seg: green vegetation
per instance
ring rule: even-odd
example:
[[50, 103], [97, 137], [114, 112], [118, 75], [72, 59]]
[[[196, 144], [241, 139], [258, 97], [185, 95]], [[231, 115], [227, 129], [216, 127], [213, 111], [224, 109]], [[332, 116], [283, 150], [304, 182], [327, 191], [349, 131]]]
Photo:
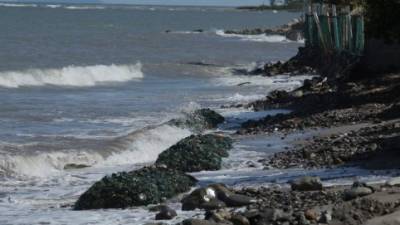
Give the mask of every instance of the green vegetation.
[[400, 10], [400, 1], [396, 0], [379, 0], [381, 1], [373, 0], [365, 0], [366, 16], [366, 34], [367, 38], [372, 38], [383, 39], [389, 42], [395, 42], [400, 43], [400, 24], [399, 20]]
[[302, 11], [303, 9], [303, 4], [304, 4], [303, 0], [290, 0], [287, 5], [279, 6], [262, 5], [258, 6], [246, 6], [238, 7], [238, 9], [243, 10], [259, 11], [268, 10], [283, 10], [298, 11]]
[[366, 35], [367, 39], [370, 38], [383, 39], [389, 42], [400, 42], [400, 25], [399, 18], [397, 18], [400, 13], [400, 0], [334, 0], [313, 0], [313, 2], [322, 2], [330, 4], [343, 5], [351, 5], [353, 8], [359, 6], [363, 6], [365, 10], [365, 23]]

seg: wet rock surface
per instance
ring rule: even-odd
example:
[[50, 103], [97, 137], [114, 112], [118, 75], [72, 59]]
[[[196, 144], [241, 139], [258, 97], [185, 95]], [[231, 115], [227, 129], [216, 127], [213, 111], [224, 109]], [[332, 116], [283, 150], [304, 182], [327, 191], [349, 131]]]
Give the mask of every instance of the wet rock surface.
[[205, 135], [193, 135], [182, 140], [159, 155], [156, 164], [159, 165], [164, 165], [170, 168], [186, 172], [194, 172], [206, 170], [217, 170], [221, 168], [222, 158], [228, 156], [228, 152], [232, 147], [232, 139], [224, 136], [212, 134]]
[[226, 34], [247, 35], [268, 35], [266, 36], [274, 35], [278, 35], [286, 37], [287, 40], [294, 41], [298, 41], [304, 39], [303, 28], [304, 30], [304, 23], [303, 21], [299, 19], [295, 19], [289, 23], [279, 27], [271, 29], [271, 28], [264, 29], [260, 28], [253, 29], [235, 30], [229, 30], [225, 31]]
[[[344, 201], [344, 194], [348, 187], [339, 187], [328, 188], [323, 191], [293, 191], [289, 189], [275, 188], [261, 188], [256, 189], [252, 188], [244, 188], [240, 190], [236, 190], [236, 193], [248, 195], [260, 200], [248, 206], [245, 210], [225, 209], [210, 210], [205, 213], [205, 220], [194, 220], [195, 224], [217, 224], [260, 225], [269, 224], [273, 225], [292, 224], [328, 224], [343, 225], [347, 224], [354, 225], [359, 225], [374, 217], [389, 214], [398, 209], [400, 202], [396, 201], [390, 202], [379, 201], [366, 197], [362, 197], [349, 201]], [[351, 188], [363, 187], [366, 185], [356, 181]]]
[[366, 168], [383, 169], [391, 169], [400, 168], [396, 163], [390, 163], [400, 158], [397, 150], [400, 143], [400, 138], [396, 138], [400, 135], [400, 128], [398, 128], [398, 123], [386, 123], [364, 128], [344, 134], [335, 134], [325, 137], [316, 137], [311, 140], [304, 146], [288, 151], [277, 153], [273, 155], [268, 159], [260, 160], [268, 168], [290, 168], [294, 167], [309, 168], [315, 168], [350, 165], [351, 166], [358, 165]]
[[213, 184], [206, 187], [197, 189], [184, 198], [182, 200], [182, 209], [184, 210], [205, 209], [210, 210], [219, 209], [227, 207], [240, 207], [249, 205], [254, 203], [256, 200], [245, 195], [237, 194], [228, 189], [225, 185], [221, 184]]
[[154, 167], [145, 167], [136, 171], [116, 173], [105, 177], [96, 183], [84, 193], [80, 196], [74, 207], [75, 210], [82, 210], [108, 208], [125, 208], [135, 206], [140, 206], [159, 203], [178, 194], [188, 191], [192, 186], [196, 184], [196, 180], [192, 177], [181, 172], [163, 167]]
[[312, 177], [306, 176], [307, 177], [302, 177], [295, 180], [291, 181], [291, 189], [295, 191], [316, 191], [324, 189], [320, 179], [321, 178], [316, 177]]
[[171, 120], [169, 123], [175, 126], [187, 128], [191, 129], [195, 131], [202, 131], [206, 129], [210, 129], [217, 128], [219, 124], [224, 123], [225, 119], [223, 116], [216, 112], [208, 108], [204, 108], [206, 109], [200, 109], [196, 110], [193, 112], [189, 113], [185, 113], [185, 118]]
[[158, 220], [170, 220], [176, 217], [177, 215], [176, 211], [172, 209], [167, 206], [162, 206], [157, 214], [156, 213], [155, 219]]

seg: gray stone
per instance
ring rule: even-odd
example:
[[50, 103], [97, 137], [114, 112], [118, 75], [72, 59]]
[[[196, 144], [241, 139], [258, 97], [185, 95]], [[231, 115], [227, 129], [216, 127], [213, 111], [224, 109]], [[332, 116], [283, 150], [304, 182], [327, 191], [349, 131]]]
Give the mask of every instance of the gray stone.
[[144, 225], [169, 225], [166, 223], [160, 222], [158, 223], [147, 223]]
[[231, 217], [230, 221], [235, 225], [250, 225], [250, 224], [249, 220], [245, 217], [240, 215], [235, 215]]
[[256, 200], [247, 196], [237, 194], [227, 195], [224, 199], [220, 199], [225, 202], [228, 207], [240, 207], [250, 205], [257, 202], [256, 201]]
[[348, 201], [351, 200], [361, 197], [369, 195], [373, 193], [373, 191], [371, 188], [367, 187], [353, 187], [353, 188], [345, 190], [344, 193], [344, 200]]
[[267, 219], [267, 220], [275, 222], [276, 221], [288, 221], [290, 218], [290, 216], [281, 210], [279, 209], [265, 209], [262, 213], [262, 217]]
[[294, 191], [315, 191], [322, 190], [323, 188], [323, 186], [321, 182], [319, 177], [315, 177], [305, 176], [306, 177], [302, 177], [293, 181], [291, 181], [291, 189]]
[[203, 209], [208, 210], [212, 210], [221, 209], [226, 207], [226, 204], [224, 202], [217, 199], [213, 199], [208, 202], [205, 202], [200, 205], [200, 208]]
[[205, 220], [195, 219], [188, 219], [186, 220], [185, 220], [180, 224], [185, 225], [216, 225], [218, 224], [212, 221]]
[[221, 184], [212, 184], [205, 188], [200, 188], [195, 190], [186, 197], [182, 199], [182, 210], [188, 211], [186, 210], [203, 209], [207, 209], [209, 210], [222, 208], [226, 207], [237, 207], [246, 206], [254, 203], [257, 201], [252, 198], [242, 195], [232, 193], [225, 185]]
[[156, 216], [155, 219], [158, 220], [170, 220], [176, 217], [177, 215], [176, 211], [166, 206], [165, 207], [164, 206]]
[[228, 220], [230, 220], [232, 216], [230, 212], [228, 210], [224, 209], [218, 209], [220, 210], [211, 211], [207, 211], [205, 215], [205, 219], [208, 220], [210, 220], [216, 222], [222, 222]]
[[332, 219], [332, 215], [331, 212], [325, 211], [323, 212], [322, 213], [320, 217], [319, 222], [319, 223], [328, 224], [329, 224]]
[[195, 190], [187, 196], [182, 199], [182, 210], [186, 211], [191, 210], [198, 209], [196, 208], [202, 209], [203, 204], [208, 203], [214, 200], [218, 200], [216, 198], [216, 194], [214, 189], [208, 187], [206, 188], [199, 188]]

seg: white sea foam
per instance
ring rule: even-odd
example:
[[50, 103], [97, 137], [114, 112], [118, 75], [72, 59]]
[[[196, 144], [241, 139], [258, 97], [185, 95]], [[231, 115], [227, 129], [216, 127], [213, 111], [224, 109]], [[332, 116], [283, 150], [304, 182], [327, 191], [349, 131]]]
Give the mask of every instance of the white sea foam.
[[[238, 39], [242, 41], [264, 42], [275, 43], [283, 43], [294, 42], [281, 35], [268, 35], [264, 34], [256, 35], [252, 35], [232, 34], [227, 34], [223, 31], [225, 30], [217, 30], [216, 33], [219, 36], [230, 38], [234, 38]], [[300, 43], [301, 43], [305, 42], [302, 40], [297, 41]]]
[[223, 76], [216, 78], [212, 81], [214, 85], [221, 86], [252, 86], [250, 87], [259, 86], [269, 86], [273, 89], [277, 89], [286, 88], [292, 89], [302, 85], [304, 80], [313, 77], [309, 75], [296, 76], [280, 75], [271, 77], [267, 77], [259, 75], [236, 75], [233, 70], [229, 66], [224, 68], [219, 68], [218, 74]]
[[236, 102], [248, 102], [264, 98], [265, 96], [266, 95], [259, 94], [247, 95], [243, 95], [239, 93], [237, 93], [232, 96], [228, 96], [223, 98], [219, 98], [215, 100], [217, 101], [221, 101]]
[[43, 6], [46, 8], [50, 8], [54, 9], [57, 8], [61, 8], [62, 6], [63, 5], [55, 4], [48, 4]]
[[58, 174], [63, 171], [65, 166], [69, 164], [80, 164], [95, 167], [130, 165], [144, 163], [149, 163], [155, 161], [160, 153], [168, 148], [180, 140], [190, 135], [190, 131], [176, 127], [167, 125], [162, 125], [154, 127], [150, 127], [139, 130], [122, 137], [118, 137], [110, 141], [103, 151], [89, 150], [85, 151], [81, 150], [74, 150], [51, 152], [38, 152], [34, 154], [16, 155], [0, 154], [0, 175], [2, 174], [11, 177], [46, 177]]
[[82, 67], [70, 66], [59, 69], [32, 69], [24, 71], [10, 71], [0, 72], [0, 87], [15, 88], [26, 86], [43, 86], [47, 85], [84, 87], [91, 86], [108, 82], [124, 82], [136, 79], [140, 79], [143, 78], [142, 67], [141, 62], [133, 65], [99, 65]]
[[159, 154], [182, 139], [190, 135], [190, 131], [172, 126], [166, 125], [162, 125], [157, 128], [138, 133], [134, 133], [127, 136], [125, 140], [128, 144], [127, 146], [127, 150], [119, 152], [115, 152], [102, 163], [106, 165], [127, 164], [146, 163], [151, 162], [156, 160]]
[[0, 3], [0, 7], [36, 7], [38, 6], [37, 4], [33, 4], [17, 3]]
[[65, 9], [72, 10], [99, 10], [106, 9], [106, 7], [104, 6], [95, 6], [97, 5], [91, 6], [79, 6], [75, 5], [77, 6], [68, 6], [64, 7]]

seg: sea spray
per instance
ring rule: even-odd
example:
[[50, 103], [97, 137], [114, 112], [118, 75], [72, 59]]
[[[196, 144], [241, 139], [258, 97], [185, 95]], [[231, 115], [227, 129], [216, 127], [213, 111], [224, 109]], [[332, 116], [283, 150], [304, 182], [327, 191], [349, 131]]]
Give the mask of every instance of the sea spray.
[[43, 86], [47, 85], [60, 86], [85, 87], [93, 86], [109, 82], [124, 82], [136, 79], [140, 79], [144, 77], [142, 70], [142, 64], [139, 62], [132, 65], [116, 65], [112, 64], [110, 65], [80, 66], [70, 66], [59, 69], [33, 69], [22, 71], [10, 71], [0, 72], [0, 87], [15, 88], [26, 86]]

